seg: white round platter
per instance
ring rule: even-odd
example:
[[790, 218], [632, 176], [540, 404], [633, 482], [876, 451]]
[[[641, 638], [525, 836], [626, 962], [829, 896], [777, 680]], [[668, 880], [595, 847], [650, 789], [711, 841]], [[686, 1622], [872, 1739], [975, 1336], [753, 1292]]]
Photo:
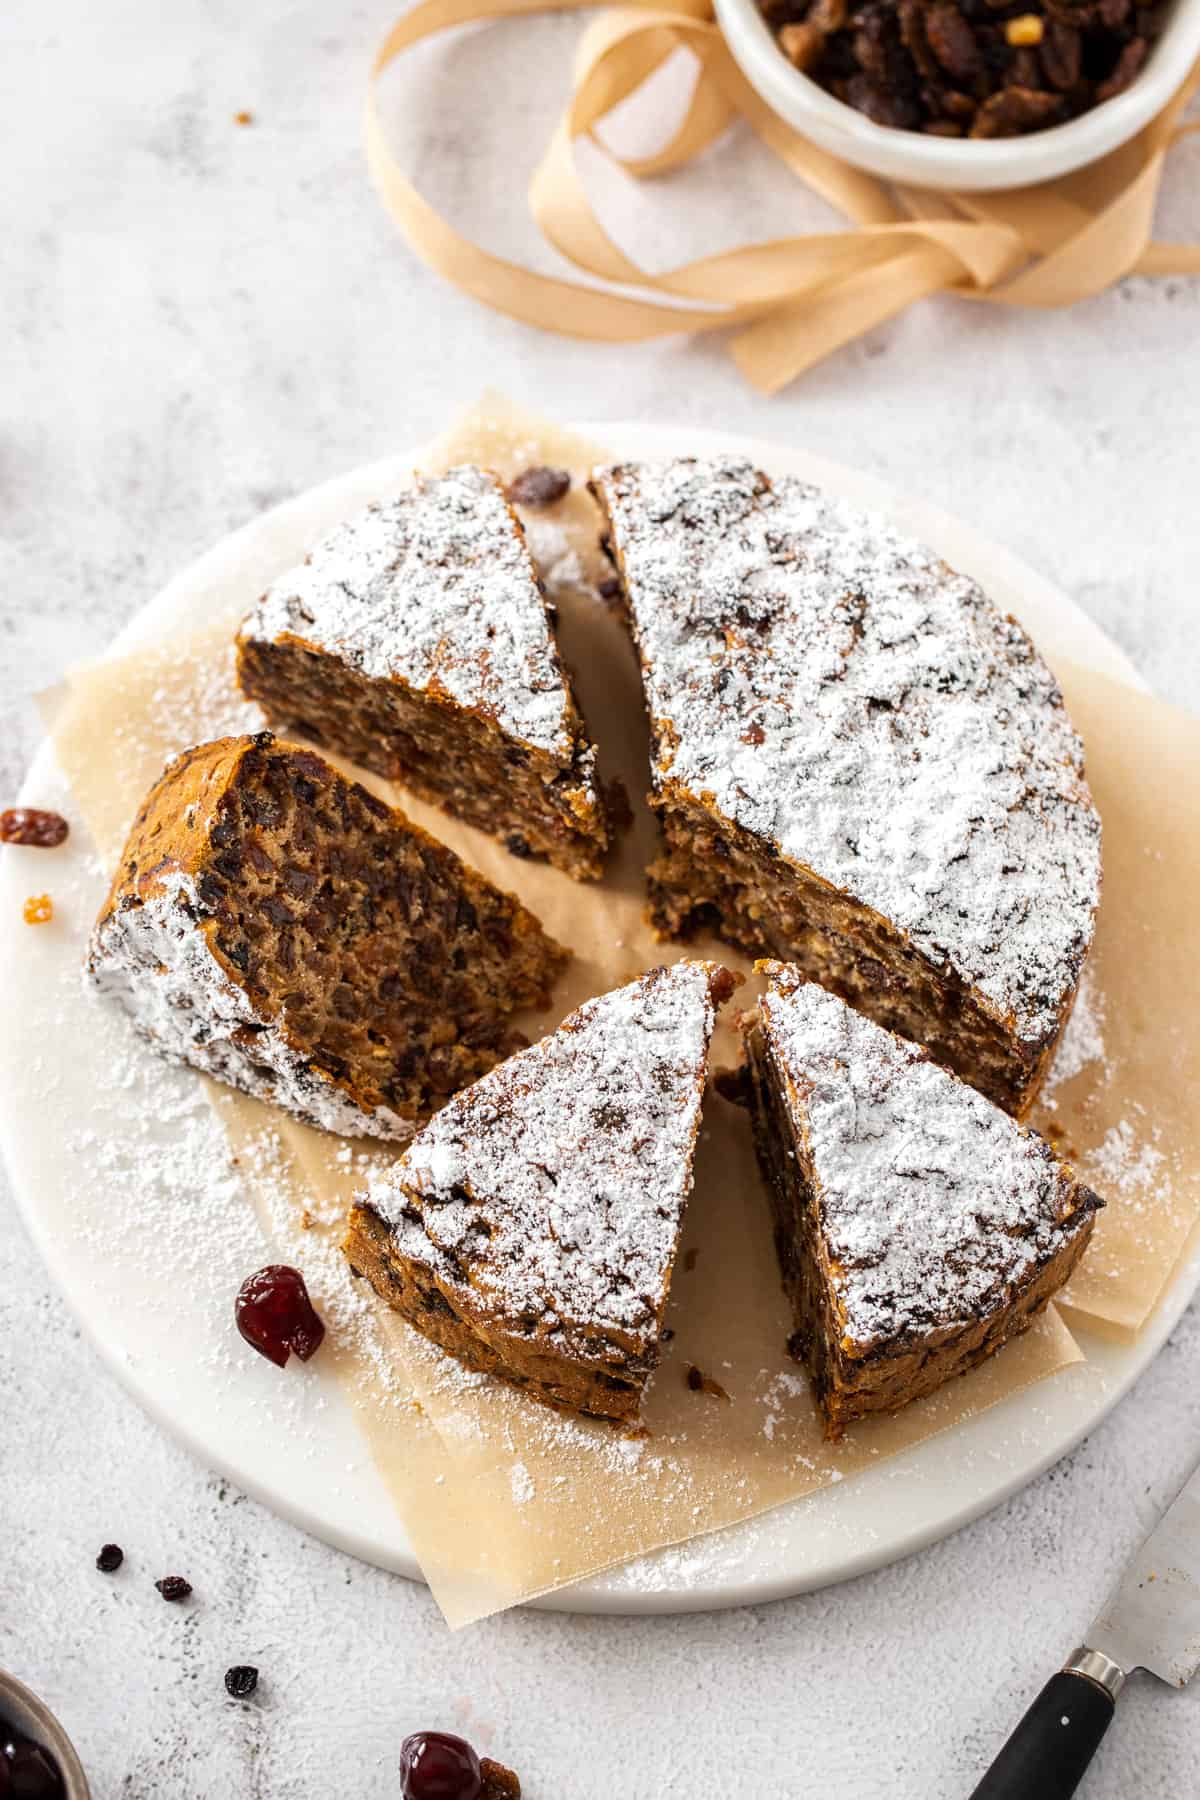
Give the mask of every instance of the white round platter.
[[[100, 1114], [104, 1156], [97, 1156], [95, 1129], [101, 1028], [76, 976], [83, 942], [98, 893], [95, 859], [77, 832], [53, 858], [57, 923], [32, 933], [9, 929], [0, 940], [0, 1133], [19, 1206], [38, 1249], [98, 1352], [145, 1408], [202, 1460], [298, 1526], [371, 1563], [419, 1579], [419, 1567], [344, 1399], [319, 1366], [290, 1370], [284, 1406], [278, 1372], [248, 1352], [230, 1374], [229, 1294], [264, 1250], [251, 1208], [231, 1192], [222, 1231], [200, 1233], [188, 1278], [156, 1292], [153, 1258], [129, 1228], [129, 1194], [122, 1194], [122, 1229], [103, 1230], [107, 1184], [125, 1152], [131, 1183], [153, 1177], [146, 1125], [126, 1144], [128, 1106]], [[741, 1605], [801, 1592], [862, 1573], [927, 1546], [1001, 1502], [1058, 1460], [1106, 1415], [1154, 1357], [1191, 1298], [1200, 1275], [1200, 1253], [1180, 1266], [1155, 1316], [1133, 1345], [1083, 1338], [1086, 1360], [881, 1467], [741, 1525], [564, 1590], [540, 1604], [587, 1612], [657, 1612]], [[971, 574], [1028, 627], [1052, 663], [1057, 655], [1142, 685], [1120, 650], [1067, 598], [1019, 561], [964, 524], [869, 477], [797, 448], [690, 429], [603, 422], [576, 427], [626, 457], [735, 451], [885, 511]], [[394, 489], [421, 458], [410, 452], [331, 481], [249, 523], [183, 572], [122, 631], [109, 653], [124, 654], [203, 624], [214, 607], [241, 590], [248, 603], [329, 524]], [[159, 1138], [170, 1143], [194, 1078], [145, 1054], [141, 1078], [162, 1116]], [[0, 857], [0, 916], [11, 921], [43, 871], [30, 868], [31, 851]], [[21, 797], [32, 805], [67, 801], [50, 744], [36, 758]], [[223, 1142], [213, 1121], [211, 1155], [220, 1156]]]

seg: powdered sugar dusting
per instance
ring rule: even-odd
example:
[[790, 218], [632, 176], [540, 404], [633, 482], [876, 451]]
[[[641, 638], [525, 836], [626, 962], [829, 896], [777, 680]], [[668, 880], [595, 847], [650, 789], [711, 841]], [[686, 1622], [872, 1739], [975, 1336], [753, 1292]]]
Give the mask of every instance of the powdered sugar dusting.
[[340, 524], [314, 547], [305, 562], [277, 579], [244, 623], [241, 638], [269, 643], [286, 634], [303, 639], [375, 679], [399, 678], [418, 690], [438, 689], [526, 743], [569, 764], [575, 752], [572, 730], [573, 710], [533, 562], [519, 526], [494, 475], [476, 468], [459, 466]]
[[1133, 1194], [1165, 1181], [1165, 1156], [1154, 1144], [1140, 1140], [1129, 1119], [1123, 1118], [1108, 1130], [1100, 1143], [1084, 1155], [1083, 1164], [1090, 1178], [1126, 1195]]
[[1104, 1017], [1103, 999], [1098, 990], [1093, 971], [1085, 967], [1068, 1024], [1056, 1051], [1042, 1094], [1043, 1101], [1050, 1102], [1057, 1089], [1092, 1065], [1104, 1062], [1106, 1053], [1103, 1033]]
[[653, 1345], [692, 1176], [692, 1159], [714, 1013], [711, 964], [684, 961], [586, 1003], [551, 1034], [458, 1095], [423, 1129], [391, 1173], [370, 1183], [366, 1200], [392, 1228], [398, 1251], [431, 1267], [450, 1289], [463, 1288], [467, 1269], [472, 1306], [490, 1305], [506, 1321], [528, 1314], [559, 1342], [584, 1354], [589, 1327], [619, 1328]]
[[743, 460], [721, 459], [626, 465], [599, 471], [594, 480], [612, 518], [656, 736], [655, 787], [677, 784], [896, 923], [936, 966], [948, 964], [1027, 1040], [1038, 1043], [1052, 1032], [1091, 942], [1100, 871], [1099, 822], [1084, 779], [1082, 752], [1053, 677], [1016, 623], [1000, 614], [978, 586], [885, 522], [790, 476], [771, 481]]
[[536, 1485], [525, 1463], [519, 1460], [512, 1465], [510, 1473], [510, 1486], [514, 1504], [525, 1505], [534, 1499], [536, 1494]]
[[1059, 1251], [1093, 1214], [1095, 1198], [1070, 1180], [1045, 1141], [925, 1057], [917, 1047], [882, 1029], [788, 967], [774, 964], [761, 1012], [768, 1049], [794, 1095], [793, 1107], [820, 1185], [821, 1222], [831, 1258], [838, 1267], [838, 1288], [848, 1337], [865, 1348], [885, 1336], [966, 1322], [1008, 1302], [1014, 1288]]

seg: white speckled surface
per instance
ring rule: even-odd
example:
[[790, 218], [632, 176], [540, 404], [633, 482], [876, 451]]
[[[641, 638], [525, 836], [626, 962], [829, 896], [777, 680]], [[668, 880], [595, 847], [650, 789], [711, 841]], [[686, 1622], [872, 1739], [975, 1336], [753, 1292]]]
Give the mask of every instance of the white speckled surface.
[[[1018, 316], [938, 302], [869, 337], [772, 404], [750, 394], [715, 345], [603, 349], [543, 338], [482, 312], [414, 265], [368, 192], [359, 160], [358, 113], [364, 69], [389, 7], [219, 0], [167, 11], [144, 0], [11, 0], [0, 22], [0, 108], [11, 165], [0, 347], [0, 540], [4, 794], [14, 790], [38, 735], [27, 696], [110, 636], [179, 566], [270, 501], [420, 439], [491, 381], [569, 417], [660, 417], [792, 438], [885, 475], [975, 522], [1076, 595], [1167, 698], [1200, 708], [1196, 606], [1200, 284], [1134, 282], [1071, 313]], [[0, 1207], [0, 1663], [34, 1684], [66, 1720], [102, 1799], [395, 1800], [397, 1741], [415, 1724], [455, 1725], [520, 1768], [530, 1800], [685, 1800], [728, 1794], [766, 1800], [954, 1800], [1101, 1599], [1107, 1563], [1134, 1544], [1200, 1449], [1199, 1325], [1193, 1310], [1139, 1388], [1071, 1459], [994, 1515], [911, 1562], [823, 1595], [711, 1617], [627, 1620], [513, 1613], [451, 1638], [424, 1591], [328, 1552], [224, 1489], [144, 1419], [83, 1345], [6, 1204]], [[565, 77], [578, 23], [556, 18], [421, 53], [400, 129], [429, 192], [496, 248], [528, 247], [523, 181], [554, 107], [530, 76]], [[753, 149], [727, 145], [679, 191], [608, 189], [604, 216], [621, 231], [649, 230], [664, 263], [712, 245], [714, 215], [731, 242], [752, 204], [764, 236], [823, 216]], [[1175, 1800], [1200, 1788], [1200, 1692], [1175, 1696], [1138, 1680], [1084, 1790], [1089, 1800]], [[1163, 208], [1163, 235], [1200, 233], [1200, 143], [1178, 152]], [[222, 1669], [246, 1659], [263, 1669], [262, 1695], [248, 1707], [225, 1700]], [[190, 1609], [167, 1608], [149, 1584], [176, 1569], [196, 1583]], [[91, 1560], [105, 1538], [122, 1541], [130, 1559], [117, 1578], [99, 1577]]]

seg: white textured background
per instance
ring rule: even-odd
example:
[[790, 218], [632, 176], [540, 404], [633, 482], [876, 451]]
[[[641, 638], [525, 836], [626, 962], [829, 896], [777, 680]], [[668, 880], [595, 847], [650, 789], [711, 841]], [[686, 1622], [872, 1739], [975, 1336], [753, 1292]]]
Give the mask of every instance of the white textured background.
[[[889, 476], [979, 525], [1056, 579], [1110, 631], [1165, 697], [1199, 708], [1200, 284], [1134, 282], [1069, 314], [1026, 315], [934, 302], [846, 351], [773, 403], [752, 395], [714, 344], [606, 349], [546, 338], [482, 312], [415, 265], [367, 190], [357, 126], [367, 56], [388, 23], [388, 7], [281, 0], [8, 0], [0, 20], [0, 130], [4, 154], [0, 409], [0, 617], [4, 706], [1, 804], [13, 793], [38, 735], [27, 695], [93, 651], [183, 563], [267, 504], [421, 439], [491, 382], [564, 417], [640, 416], [787, 436]], [[0, 1206], [0, 1662], [43, 1692], [76, 1738], [99, 1800], [394, 1797], [398, 1740], [418, 1724], [457, 1726], [519, 1768], [529, 1799], [954, 1800], [1096, 1607], [1108, 1577], [1200, 1451], [1199, 1323], [1192, 1313], [1134, 1394], [1074, 1456], [993, 1516], [910, 1562], [826, 1594], [717, 1616], [636, 1621], [515, 1613], [451, 1638], [424, 1592], [305, 1540], [197, 1466], [140, 1414], [81, 1342], [8, 1205]], [[561, 18], [484, 33], [418, 56], [395, 86], [395, 130], [428, 193], [495, 249], [530, 250], [521, 192], [566, 72], [578, 24]], [[823, 214], [740, 138], [666, 191], [604, 190], [605, 217], [666, 263], [737, 237], [818, 224]], [[1084, 1790], [1096, 1800], [1175, 1800], [1200, 1790], [1200, 1693], [1180, 1696], [1136, 1682]], [[1164, 199], [1163, 236], [1200, 234], [1200, 144], [1177, 153]], [[264, 1689], [248, 1708], [225, 1701], [220, 1673], [241, 1659], [261, 1665]], [[161, 1605], [148, 1582], [177, 1567], [197, 1585], [187, 1613]], [[114, 1581], [96, 1575], [91, 1560], [105, 1538], [121, 1540], [131, 1560]]]

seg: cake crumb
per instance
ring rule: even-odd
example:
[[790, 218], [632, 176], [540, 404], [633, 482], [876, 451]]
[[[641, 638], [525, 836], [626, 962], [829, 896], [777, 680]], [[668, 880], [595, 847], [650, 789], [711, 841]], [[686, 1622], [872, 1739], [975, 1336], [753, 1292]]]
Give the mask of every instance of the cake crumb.
[[685, 1383], [691, 1391], [704, 1393], [727, 1402], [731, 1402], [731, 1397], [725, 1388], [713, 1378], [707, 1375], [695, 1364], [688, 1366], [685, 1373]]

